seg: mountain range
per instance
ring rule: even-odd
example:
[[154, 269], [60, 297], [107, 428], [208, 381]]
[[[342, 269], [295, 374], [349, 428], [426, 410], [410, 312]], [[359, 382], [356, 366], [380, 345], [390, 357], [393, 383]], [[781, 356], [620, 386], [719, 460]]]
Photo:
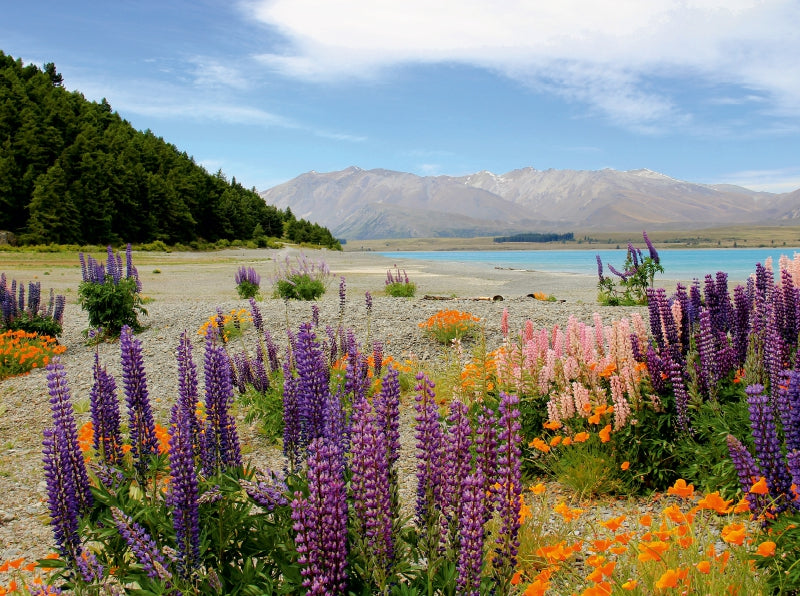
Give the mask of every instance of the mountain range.
[[499, 175], [484, 171], [464, 176], [424, 176], [382, 169], [364, 170], [356, 166], [344, 170], [324, 173], [311, 171], [260, 193], [267, 203], [282, 209], [290, 208], [296, 217], [316, 222], [330, 229], [337, 238], [358, 239], [490, 236], [521, 232], [560, 232], [576, 230], [639, 231], [643, 229], [685, 229], [743, 224], [800, 225], [800, 190], [781, 194], [754, 191], [743, 187], [725, 184], [709, 185], [683, 181], [646, 169], [623, 171], [608, 169], [587, 171], [522, 168]]

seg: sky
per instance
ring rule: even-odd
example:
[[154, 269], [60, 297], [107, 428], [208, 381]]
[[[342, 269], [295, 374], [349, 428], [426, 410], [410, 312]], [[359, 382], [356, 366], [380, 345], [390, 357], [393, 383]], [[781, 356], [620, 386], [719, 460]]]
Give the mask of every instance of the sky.
[[28, 64], [55, 63], [67, 87], [96, 102], [103, 98], [138, 130], [148, 129], [191, 156], [213, 174], [219, 170], [248, 187], [264, 190], [312, 170], [327, 172], [355, 166], [434, 175], [460, 176], [484, 170], [499, 174], [520, 168], [594, 170], [647, 168], [688, 182], [738, 184], [755, 190], [786, 192], [800, 188], [800, 8], [798, 0], [214, 0], [1, 1], [0, 50]]

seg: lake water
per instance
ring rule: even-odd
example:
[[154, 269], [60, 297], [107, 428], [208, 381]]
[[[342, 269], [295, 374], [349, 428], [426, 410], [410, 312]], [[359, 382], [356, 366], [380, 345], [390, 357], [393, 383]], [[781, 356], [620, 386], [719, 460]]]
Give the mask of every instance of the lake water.
[[[493, 268], [506, 268], [550, 272], [561, 272], [597, 276], [596, 254], [599, 254], [604, 264], [611, 263], [616, 269], [621, 270], [627, 254], [625, 249], [613, 250], [556, 250], [482, 251], [407, 251], [379, 252], [383, 256], [400, 262], [406, 260], [419, 260], [460, 263], [484, 264]], [[664, 273], [657, 275], [657, 279], [674, 280], [688, 282], [696, 278], [702, 281], [707, 273], [713, 275], [718, 271], [726, 272], [730, 282], [742, 282], [754, 271], [757, 263], [764, 263], [769, 256], [773, 259], [773, 270], [777, 273], [779, 256], [785, 255], [792, 259], [796, 252], [800, 254], [800, 247], [778, 248], [688, 249], [658, 249]], [[647, 255], [646, 247], [642, 252]], [[606, 268], [606, 275], [611, 275]]]

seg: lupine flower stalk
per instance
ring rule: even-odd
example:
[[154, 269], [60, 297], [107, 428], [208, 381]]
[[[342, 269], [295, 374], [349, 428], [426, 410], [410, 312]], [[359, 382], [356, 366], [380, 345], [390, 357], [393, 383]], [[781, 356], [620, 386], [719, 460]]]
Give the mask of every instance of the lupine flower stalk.
[[196, 420], [194, 409], [186, 409], [184, 404], [179, 401], [176, 405], [175, 419], [171, 427], [169, 459], [171, 480], [169, 486], [168, 504], [172, 507], [173, 523], [177, 545], [178, 573], [184, 578], [189, 578], [200, 564], [199, 490], [194, 457], [194, 435]]
[[[176, 352], [176, 357], [178, 369], [178, 399], [177, 403], [178, 411], [189, 413], [187, 421], [191, 439], [195, 453], [199, 453], [200, 443], [200, 424], [196, 414], [199, 401], [197, 369], [192, 356], [192, 348], [188, 333], [184, 331], [181, 336]], [[174, 416], [171, 421], [174, 425], [178, 420]]]
[[172, 574], [167, 568], [166, 560], [151, 537], [141, 525], [134, 521], [117, 507], [111, 507], [111, 513], [116, 527], [120, 534], [125, 540], [132, 552], [136, 560], [151, 579], [169, 582], [172, 578]]
[[94, 363], [94, 382], [90, 394], [90, 406], [93, 429], [93, 445], [95, 450], [104, 462], [113, 466], [119, 464], [122, 460], [122, 438], [120, 430], [120, 415], [115, 380], [100, 364], [98, 353], [96, 351]]
[[520, 512], [522, 488], [521, 469], [521, 425], [519, 421], [519, 398], [514, 394], [501, 393], [499, 410], [500, 414], [499, 423], [498, 487], [495, 501], [500, 520], [500, 530], [496, 542], [493, 564], [500, 593], [508, 593], [511, 579], [516, 567], [519, 544]]
[[483, 553], [485, 537], [484, 522], [487, 515], [484, 488], [486, 482], [479, 467], [475, 472], [463, 479], [460, 491], [463, 504], [461, 508], [459, 520], [459, 540], [460, 546], [457, 564], [457, 578], [456, 582], [458, 593], [469, 596], [479, 596], [483, 565]]
[[242, 467], [241, 451], [234, 418], [229, 412], [233, 401], [233, 388], [228, 357], [223, 346], [216, 343], [217, 330], [211, 327], [206, 337], [204, 369], [205, 373], [205, 401], [207, 417], [203, 441], [202, 458], [204, 472], [208, 475], [213, 475], [219, 468]]
[[48, 503], [50, 522], [57, 548], [63, 557], [74, 566], [81, 552], [80, 538], [78, 533], [79, 521], [79, 502], [76, 492], [74, 466], [63, 427], [44, 428], [43, 451], [44, 472], [47, 485]]
[[299, 491], [295, 493], [291, 506], [296, 548], [300, 556], [298, 561], [302, 568], [303, 584], [309, 595], [344, 594], [347, 586], [347, 502], [344, 478], [344, 463], [341, 451], [323, 437], [312, 440], [308, 447], [308, 496], [304, 497]]
[[149, 399], [140, 341], [132, 337], [132, 329], [127, 325], [122, 327], [120, 336], [121, 364], [123, 379], [123, 387], [126, 398], [129, 418], [129, 430], [131, 445], [131, 451], [137, 470], [143, 474], [147, 466], [149, 457], [158, 453], [158, 441], [156, 435], [151, 405]]

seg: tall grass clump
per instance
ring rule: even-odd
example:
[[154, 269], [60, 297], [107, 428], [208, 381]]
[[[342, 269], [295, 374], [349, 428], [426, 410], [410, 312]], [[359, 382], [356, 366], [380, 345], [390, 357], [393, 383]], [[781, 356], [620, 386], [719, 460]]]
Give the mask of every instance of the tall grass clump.
[[333, 276], [326, 262], [322, 259], [316, 262], [307, 258], [305, 254], [301, 253], [292, 260], [288, 255], [283, 262], [278, 263], [276, 271], [273, 277], [274, 295], [283, 299], [314, 300], [324, 295]]
[[401, 271], [395, 264], [395, 270], [388, 269], [385, 284], [385, 291], [387, 295], [394, 297], [413, 297], [416, 292], [416, 284], [410, 280], [405, 270]]
[[647, 304], [647, 290], [653, 287], [655, 273], [664, 273], [659, 254], [644, 231], [643, 236], [649, 253], [645, 256], [641, 250], [628, 243], [626, 258], [621, 272], [608, 262], [607, 267], [612, 276], [605, 276], [603, 265], [599, 255], [597, 255], [598, 274], [599, 278], [598, 285], [599, 292], [598, 299], [601, 304], [614, 306], [621, 305], [626, 306]]
[[20, 330], [44, 336], [56, 337], [62, 334], [63, 313], [66, 301], [64, 295], [55, 295], [51, 288], [48, 303], [42, 303], [40, 282], [29, 282], [26, 296], [24, 284], [12, 280], [9, 285], [4, 272], [0, 276], [0, 330]]
[[138, 314], [148, 314], [142, 305], [141, 284], [138, 277], [138, 273], [132, 262], [131, 244], [126, 247], [126, 261], [124, 269], [120, 253], [114, 253], [111, 246], [107, 247], [107, 260], [105, 264], [97, 261], [92, 257], [79, 252], [82, 274], [82, 281], [79, 286], [78, 293], [81, 306], [88, 314], [90, 329], [102, 329], [100, 337], [118, 337], [123, 327], [127, 326], [135, 332], [141, 331], [143, 328], [138, 319]]

